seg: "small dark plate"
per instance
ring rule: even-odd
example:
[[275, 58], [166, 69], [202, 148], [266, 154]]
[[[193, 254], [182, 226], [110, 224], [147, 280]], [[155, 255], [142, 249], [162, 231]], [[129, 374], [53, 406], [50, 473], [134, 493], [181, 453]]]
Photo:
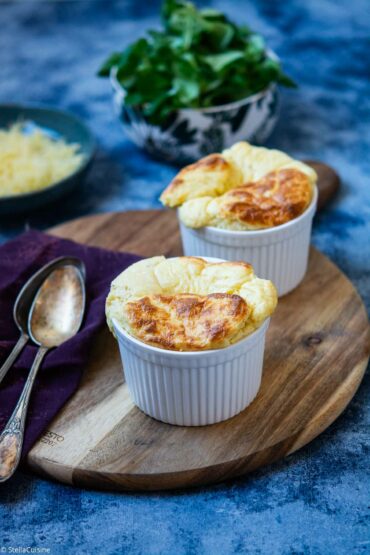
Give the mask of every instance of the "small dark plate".
[[0, 105], [0, 128], [6, 128], [18, 121], [32, 122], [46, 134], [52, 138], [62, 138], [68, 143], [77, 143], [81, 146], [79, 152], [83, 157], [81, 165], [71, 174], [65, 178], [41, 190], [23, 194], [3, 197], [0, 196], [0, 214], [13, 214], [23, 212], [29, 212], [45, 204], [54, 201], [74, 188], [83, 180], [92, 161], [95, 149], [95, 140], [88, 128], [79, 118], [68, 112], [46, 107], [26, 106], [12, 104]]

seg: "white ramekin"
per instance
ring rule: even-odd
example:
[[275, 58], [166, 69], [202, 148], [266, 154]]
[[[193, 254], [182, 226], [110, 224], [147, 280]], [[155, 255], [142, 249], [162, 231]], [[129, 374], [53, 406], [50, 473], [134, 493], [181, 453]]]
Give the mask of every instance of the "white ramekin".
[[184, 254], [188, 256], [215, 257], [233, 261], [244, 261], [253, 265], [255, 272], [258, 277], [271, 280], [276, 286], [279, 296], [289, 293], [301, 282], [306, 272], [308, 259], [312, 222], [316, 209], [318, 192], [315, 186], [312, 202], [303, 214], [287, 223], [273, 228], [251, 231], [236, 231], [221, 229], [214, 227], [206, 227], [198, 229], [193, 229], [186, 226], [179, 220]]
[[260, 386], [262, 373], [265, 339], [270, 319], [266, 320], [261, 327], [245, 338], [230, 346], [222, 349], [188, 352], [170, 351], [148, 345], [130, 335], [113, 318], [113, 325], [118, 342], [126, 381], [135, 404], [144, 412], [155, 419], [172, 424], [186, 426], [198, 426], [216, 423], [228, 419], [245, 409], [255, 398]]

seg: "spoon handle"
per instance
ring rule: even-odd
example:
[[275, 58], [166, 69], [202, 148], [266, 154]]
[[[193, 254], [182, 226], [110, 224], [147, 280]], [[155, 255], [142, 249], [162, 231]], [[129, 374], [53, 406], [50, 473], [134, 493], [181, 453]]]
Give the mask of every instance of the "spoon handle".
[[28, 341], [29, 338], [27, 334], [22, 333], [19, 338], [18, 341], [11, 352], [6, 360], [0, 369], [0, 385], [4, 378], [18, 356]]
[[31, 391], [40, 366], [43, 359], [49, 348], [40, 347], [37, 353], [21, 395], [15, 408], [13, 413], [0, 436], [0, 483], [4, 482], [12, 476], [18, 466], [21, 454], [23, 442], [26, 417]]

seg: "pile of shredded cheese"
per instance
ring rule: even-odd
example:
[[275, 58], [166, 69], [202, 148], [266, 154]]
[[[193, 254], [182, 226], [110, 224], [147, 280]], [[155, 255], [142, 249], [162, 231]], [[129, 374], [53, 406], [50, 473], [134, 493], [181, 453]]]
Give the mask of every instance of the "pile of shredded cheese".
[[30, 134], [23, 134], [22, 129], [22, 124], [16, 123], [7, 130], [0, 130], [0, 197], [18, 195], [42, 189], [57, 182], [71, 174], [80, 166], [83, 156], [78, 154], [79, 144], [67, 144], [62, 139], [54, 140], [37, 130]]

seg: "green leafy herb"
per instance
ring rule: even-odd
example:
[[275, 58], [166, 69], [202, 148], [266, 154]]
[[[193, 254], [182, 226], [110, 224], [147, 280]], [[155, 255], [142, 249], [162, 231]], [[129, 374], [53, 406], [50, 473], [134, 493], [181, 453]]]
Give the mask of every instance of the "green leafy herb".
[[130, 45], [121, 53], [114, 52], [99, 69], [99, 76], [108, 77], [113, 67], [116, 71], [116, 78], [126, 92], [125, 100], [126, 104], [140, 107], [150, 122], [154, 124], [162, 124], [170, 114], [180, 108], [201, 108], [225, 104], [239, 100], [265, 89], [272, 83], [277, 83], [287, 87], [295, 87], [295, 83], [283, 72], [280, 62], [269, 55], [262, 37], [246, 27], [236, 25], [222, 13], [213, 9], [198, 10], [193, 3], [181, 0], [165, 0], [162, 9], [163, 31], [150, 30], [146, 38], [142, 38]]

